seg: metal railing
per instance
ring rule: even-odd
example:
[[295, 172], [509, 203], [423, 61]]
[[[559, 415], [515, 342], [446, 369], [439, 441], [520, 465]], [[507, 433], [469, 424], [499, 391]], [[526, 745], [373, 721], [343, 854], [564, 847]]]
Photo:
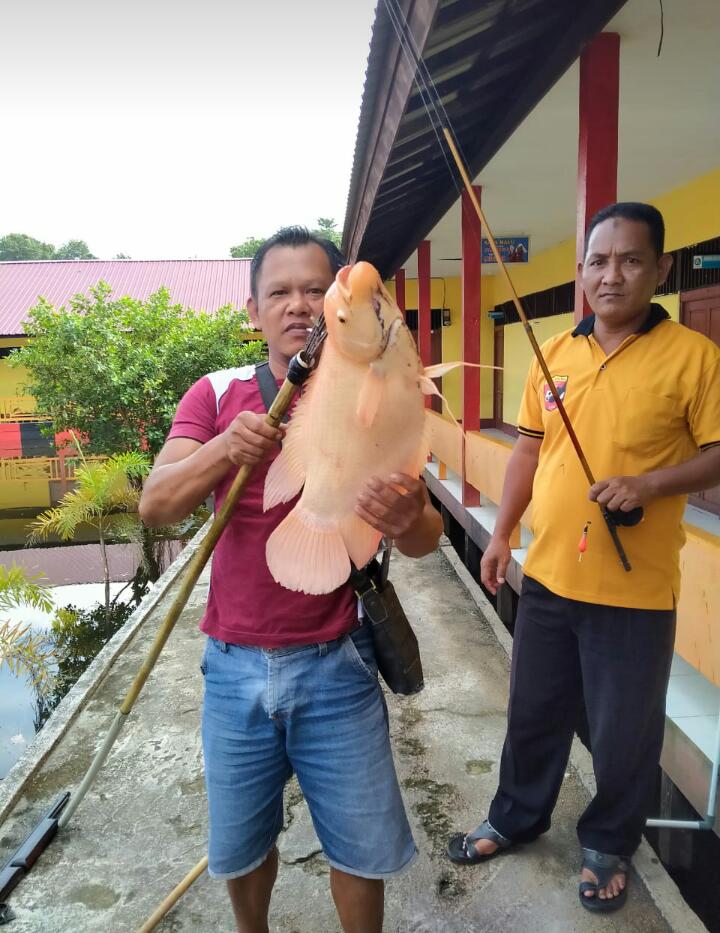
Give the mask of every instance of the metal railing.
[[[0, 483], [22, 483], [44, 481], [73, 481], [76, 469], [81, 463], [80, 458], [67, 456], [53, 458], [45, 457], [0, 459]], [[88, 462], [98, 462], [107, 458], [99, 456], [88, 456], [84, 459]]]
[[0, 423], [6, 423], [48, 420], [41, 414], [36, 411], [36, 401], [34, 397], [30, 396], [9, 396], [7, 397], [0, 397]]

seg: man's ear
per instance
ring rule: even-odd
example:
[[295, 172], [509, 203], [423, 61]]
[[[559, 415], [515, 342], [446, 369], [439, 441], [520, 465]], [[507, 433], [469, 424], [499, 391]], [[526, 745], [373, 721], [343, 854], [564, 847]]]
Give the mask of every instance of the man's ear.
[[658, 267], [659, 275], [658, 286], [662, 285], [666, 280], [673, 264], [673, 256], [669, 253], [665, 253], [658, 259]]
[[250, 296], [247, 301], [247, 311], [251, 322], [257, 331], [262, 331], [262, 327], [260, 322], [257, 304], [254, 298]]
[[582, 261], [578, 261], [577, 266], [577, 273], [578, 277], [581, 277], [583, 272], [584, 266], [584, 262]]

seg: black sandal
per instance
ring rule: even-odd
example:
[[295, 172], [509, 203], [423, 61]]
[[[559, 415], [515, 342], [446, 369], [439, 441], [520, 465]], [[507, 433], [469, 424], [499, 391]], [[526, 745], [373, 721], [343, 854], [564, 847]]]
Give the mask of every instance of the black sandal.
[[[512, 846], [512, 841], [498, 833], [491, 825], [487, 819], [473, 831], [467, 834], [459, 833], [450, 838], [447, 848], [447, 855], [454, 863], [467, 865], [480, 863], [493, 858], [500, 853]], [[483, 838], [498, 844], [498, 849], [490, 854], [480, 854], [472, 843]]]
[[[584, 881], [579, 884], [579, 895], [582, 906], [591, 912], [608, 913], [618, 910], [625, 904], [627, 897], [627, 885], [629, 878], [630, 860], [617, 855], [605, 854], [591, 849], [583, 848], [583, 858], [581, 869], [589, 869], [598, 879], [597, 883]], [[625, 874], [626, 884], [617, 896], [610, 898], [599, 898], [599, 890], [606, 887], [614, 876], [619, 873]], [[586, 896], [585, 891], [594, 891], [594, 896], [590, 897]]]

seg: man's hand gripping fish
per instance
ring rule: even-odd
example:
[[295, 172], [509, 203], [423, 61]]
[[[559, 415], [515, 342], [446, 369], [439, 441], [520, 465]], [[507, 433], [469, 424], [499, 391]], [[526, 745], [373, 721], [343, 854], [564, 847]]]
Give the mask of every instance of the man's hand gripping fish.
[[316, 595], [331, 592], [349, 579], [351, 561], [358, 569], [364, 567], [377, 551], [382, 534], [357, 516], [354, 508], [362, 485], [373, 475], [384, 477], [399, 471], [418, 478], [426, 462], [429, 448], [425, 427], [424, 394], [438, 393], [430, 377], [438, 377], [458, 363], [424, 368], [401, 313], [372, 264], [361, 262], [340, 270], [323, 303], [327, 337], [320, 362], [297, 406], [283, 442], [282, 451], [269, 470], [264, 490], [264, 511], [303, 492], [295, 507], [271, 535], [266, 546], [267, 564], [275, 580], [286, 588]]

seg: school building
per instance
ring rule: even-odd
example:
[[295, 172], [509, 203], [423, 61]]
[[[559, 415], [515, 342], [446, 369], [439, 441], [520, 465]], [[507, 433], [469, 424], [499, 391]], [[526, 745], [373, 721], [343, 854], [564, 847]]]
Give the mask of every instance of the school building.
[[[499, 241], [538, 342], [570, 328], [589, 311], [576, 281], [576, 264], [587, 221], [600, 207], [618, 200], [649, 201], [663, 212], [674, 265], [656, 299], [672, 318], [720, 343], [720, 118], [716, 90], [720, 85], [720, 8], [714, 0], [696, 0], [664, 5], [652, 0], [570, 0], [476, 3], [471, 0], [388, 0], [378, 5], [367, 70], [343, 240], [349, 258], [371, 260], [393, 287], [426, 363], [463, 359], [501, 366], [503, 370], [457, 370], [442, 379], [442, 391], [467, 434], [464, 451], [460, 432], [436, 403], [430, 412], [433, 459], [426, 471], [427, 484], [443, 511], [449, 535], [474, 575], [493, 529], [506, 465], [515, 440], [518, 409], [532, 349], [457, 176], [437, 125], [429, 118], [408, 45], [419, 53], [446, 112], [493, 233]], [[701, 816], [706, 816], [713, 764], [717, 765], [720, 701], [720, 488], [691, 497], [686, 513], [676, 657], [671, 678], [663, 770]], [[531, 505], [514, 535], [510, 587], [501, 588], [497, 609], [511, 625], [530, 535]], [[671, 793], [665, 815], [674, 812]]]
[[83, 294], [102, 281], [110, 285], [114, 297], [128, 296], [142, 301], [164, 286], [174, 302], [200, 312], [212, 313], [225, 306], [244, 308], [250, 292], [249, 259], [223, 259], [219, 260], [173, 260], [169, 261], [99, 260], [0, 262], [0, 511], [7, 512], [22, 509], [38, 510], [55, 504], [68, 489], [74, 475], [75, 457], [65, 435], [46, 436], [42, 429], [50, 423], [23, 388], [28, 376], [22, 367], [10, 367], [7, 360], [13, 350], [27, 342], [23, 325], [31, 308], [43, 297], [56, 308], [66, 306], [74, 295]]

